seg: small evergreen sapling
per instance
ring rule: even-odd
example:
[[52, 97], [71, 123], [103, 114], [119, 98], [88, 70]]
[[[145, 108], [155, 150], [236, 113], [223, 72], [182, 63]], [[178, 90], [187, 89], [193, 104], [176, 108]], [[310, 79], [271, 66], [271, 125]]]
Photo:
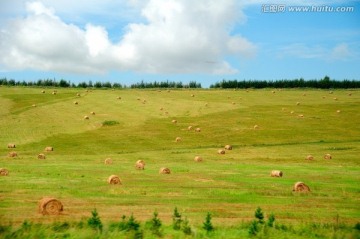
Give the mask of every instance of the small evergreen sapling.
[[214, 230], [214, 228], [211, 221], [211, 215], [208, 211], [206, 218], [205, 217], [205, 222], [203, 224], [203, 230], [204, 228], [207, 232], [208, 233]]
[[103, 226], [100, 218], [96, 209], [95, 209], [91, 212], [92, 216], [92, 217], [88, 219], [88, 226], [95, 230], [99, 230], [100, 233], [102, 233], [102, 230]]

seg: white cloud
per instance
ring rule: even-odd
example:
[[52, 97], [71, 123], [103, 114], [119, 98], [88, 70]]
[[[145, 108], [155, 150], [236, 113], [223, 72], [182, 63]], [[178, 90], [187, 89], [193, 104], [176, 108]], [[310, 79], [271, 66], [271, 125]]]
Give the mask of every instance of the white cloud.
[[[150, 73], [233, 73], [238, 71], [231, 67], [230, 63], [223, 60], [229, 55], [246, 58], [254, 56], [256, 52], [256, 45], [239, 35], [235, 36], [230, 35], [231, 28], [242, 14], [234, 0], [214, 1], [171, 0], [150, 0], [144, 5], [133, 0], [128, 3], [142, 8], [141, 15], [147, 21], [142, 23], [131, 23], [126, 27], [126, 31], [118, 42], [111, 42], [106, 29], [102, 26], [98, 26], [88, 23], [83, 30], [78, 26], [64, 22], [56, 13], [54, 9], [58, 9], [59, 5], [54, 8], [45, 7], [41, 2], [32, 2], [26, 4], [27, 14], [26, 18], [19, 18], [0, 31], [0, 54], [5, 57], [0, 58], [0, 63], [8, 69], [32, 69], [48, 71], [73, 72], [84, 73], [105, 72], [111, 70], [129, 70]], [[90, 1], [90, 5], [95, 1]]]
[[353, 56], [349, 49], [347, 44], [343, 43], [342, 43], [337, 45], [331, 50], [331, 53], [330, 57], [337, 60], [338, 59], [342, 60], [347, 59]]

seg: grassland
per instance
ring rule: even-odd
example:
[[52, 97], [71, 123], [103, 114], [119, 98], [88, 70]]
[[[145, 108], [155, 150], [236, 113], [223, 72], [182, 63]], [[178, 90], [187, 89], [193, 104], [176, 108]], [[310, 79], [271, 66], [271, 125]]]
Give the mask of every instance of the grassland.
[[[207, 212], [212, 212], [214, 227], [231, 228], [254, 219], [254, 209], [260, 206], [266, 213], [275, 213], [278, 222], [299, 226], [305, 223], [333, 223], [337, 221], [352, 226], [360, 221], [360, 90], [324, 90], [306, 89], [284, 90], [161, 90], [103, 90], [57, 89], [57, 95], [51, 94], [53, 89], [47, 88], [43, 94], [40, 88], [0, 87], [0, 168], [7, 168], [10, 175], [0, 178], [0, 223], [19, 225], [25, 220], [42, 223], [81, 220], [96, 208], [104, 222], [119, 220], [121, 216], [132, 214], [141, 221], [148, 220], [156, 209], [165, 224], [171, 224], [172, 211], [177, 206], [181, 213], [187, 216], [194, 227], [200, 227]], [[64, 203], [64, 213], [59, 216], [43, 216], [37, 212], [37, 202], [44, 196], [52, 196]], [[304, 181], [311, 189], [311, 193], [305, 194], [291, 192], [296, 181]], [[122, 186], [109, 185], [106, 181], [111, 174], [120, 175]], [[47, 146], [55, 147], [53, 152], [46, 152], [46, 160], [37, 160], [37, 155]], [[283, 178], [270, 178], [270, 171], [275, 169], [284, 171]], [[234, 148], [223, 155], [217, 154], [217, 150], [230, 143]], [[134, 165], [140, 159], [146, 162], [145, 171], [135, 170]], [[171, 175], [158, 174], [159, 167], [171, 168]], [[186, 129], [190, 125], [201, 128], [201, 133]], [[113, 165], [104, 165], [104, 158], [112, 157]], [[9, 158], [8, 151], [16, 151], [19, 157]], [[193, 161], [198, 154], [205, 160], [200, 163]], [[16, 143], [16, 149], [7, 149], [7, 143]], [[322, 159], [327, 152], [333, 156], [331, 160]], [[314, 156], [314, 161], [304, 160], [309, 153]], [[182, 142], [175, 142], [175, 137], [182, 137]], [[89, 116], [89, 120], [84, 119], [85, 114]]]

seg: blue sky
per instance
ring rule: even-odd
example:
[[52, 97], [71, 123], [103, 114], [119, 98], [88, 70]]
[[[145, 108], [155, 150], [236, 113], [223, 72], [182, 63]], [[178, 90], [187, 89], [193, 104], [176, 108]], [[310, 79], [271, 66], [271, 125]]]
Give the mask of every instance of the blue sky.
[[[127, 85], [141, 81], [181, 81], [185, 83], [192, 81], [200, 82], [204, 87], [224, 79], [268, 80], [301, 78], [308, 79], [319, 79], [327, 75], [334, 79], [360, 79], [360, 1], [348, 1], [334, 0], [320, 1], [298, 0], [276, 1], [255, 0], [243, 2], [232, 0], [219, 1], [215, 0], [107, 0], [99, 1], [93, 0], [63, 1], [47, 0], [37, 1], [15, 0], [1, 0], [0, 6], [0, 76], [18, 80], [35, 80], [45, 78], [65, 79], [75, 83], [83, 81], [104, 81], [119, 82]], [[293, 6], [313, 9], [312, 12], [290, 12]], [[282, 12], [268, 12], [270, 7], [284, 6]], [[336, 12], [337, 7], [353, 7], [348, 11]]]

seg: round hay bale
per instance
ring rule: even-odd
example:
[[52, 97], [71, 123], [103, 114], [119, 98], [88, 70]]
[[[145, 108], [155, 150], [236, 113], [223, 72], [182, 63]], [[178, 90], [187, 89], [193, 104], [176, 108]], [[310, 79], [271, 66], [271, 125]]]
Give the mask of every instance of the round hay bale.
[[37, 158], [40, 159], [46, 159], [46, 158], [45, 154], [39, 153], [41, 154], [38, 154]]
[[107, 158], [104, 160], [104, 164], [108, 165], [113, 163], [112, 159], [111, 158]]
[[332, 157], [330, 154], [325, 154], [324, 157], [324, 159], [328, 160], [333, 158]]
[[304, 118], [304, 115], [303, 114], [299, 114], [298, 117], [300, 118]]
[[9, 148], [16, 148], [16, 145], [12, 143], [10, 143], [6, 146]]
[[112, 175], [108, 178], [108, 182], [109, 184], [113, 184], [115, 185], [120, 184], [120, 185], [122, 184], [120, 178], [116, 175]]
[[341, 110], [337, 110], [336, 113], [341, 113]]
[[6, 176], [10, 173], [9, 172], [8, 170], [4, 168], [0, 168], [0, 176]]
[[181, 142], [181, 137], [176, 137], [175, 142]]
[[237, 104], [235, 103], [237, 102], [232, 102], [233, 105]]
[[45, 93], [45, 90], [42, 90], [41, 93]]
[[191, 97], [194, 97], [196, 95], [192, 94], [191, 93]]
[[177, 122], [178, 121], [174, 119], [173, 118], [172, 123], [176, 124]]
[[225, 150], [224, 149], [220, 149], [216, 152], [218, 152], [218, 154], [225, 154]]
[[87, 120], [89, 119], [89, 116], [84, 116], [84, 119]]
[[81, 96], [80, 93], [75, 94], [79, 97]]
[[49, 146], [47, 146], [46, 148], [45, 146], [45, 151], [48, 152], [53, 151], [53, 147]]
[[289, 113], [293, 114], [296, 112], [292, 111]]
[[146, 163], [142, 160], [138, 160], [135, 165], [135, 168], [140, 170], [144, 170], [145, 164]]
[[54, 198], [49, 197], [45, 197], [41, 199], [38, 204], [39, 209], [39, 213], [43, 214], [44, 215], [58, 215], [63, 211], [63, 207], [62, 203], [58, 200]]
[[333, 94], [333, 91], [330, 91], [329, 94]]
[[300, 105], [300, 102], [297, 102], [296, 105]]
[[118, 99], [120, 99], [118, 100], [122, 99], [119, 95], [117, 98]]
[[90, 112], [91, 115], [95, 115], [95, 112], [91, 111], [93, 112]]
[[202, 162], [203, 160], [204, 159], [200, 156], [195, 156], [194, 161], [198, 162]]
[[293, 188], [293, 191], [298, 192], [310, 192], [310, 188], [304, 183], [302, 182], [299, 182], [295, 183], [295, 184]]
[[275, 94], [275, 91], [272, 91], [273, 94]]
[[19, 155], [14, 151], [10, 152], [8, 154], [9, 157], [16, 157]]
[[259, 127], [258, 125], [254, 125], [254, 127], [253, 127], [255, 130], [260, 128]]
[[333, 99], [336, 101], [339, 99], [335, 97]]
[[165, 109], [162, 107], [161, 106], [160, 111], [163, 111]]
[[308, 160], [313, 160], [314, 159], [313, 155], [309, 155], [305, 158]]
[[73, 104], [78, 105], [78, 102], [76, 101], [73, 102], [75, 103]]
[[195, 132], [201, 132], [201, 128], [197, 128], [196, 127]]
[[163, 167], [161, 169], [160, 167], [159, 174], [170, 174], [171, 172], [169, 168]]
[[227, 150], [232, 150], [232, 146], [230, 145], [225, 145], [224, 149], [225, 148]]
[[52, 94], [55, 95], [58, 93], [55, 91], [53, 91]]
[[188, 126], [188, 129], [189, 131], [193, 129], [193, 126]]
[[283, 172], [279, 170], [272, 170], [271, 173], [271, 177], [282, 177], [283, 176]]
[[352, 93], [349, 93], [348, 96], [352, 96]]
[[36, 104], [33, 104], [32, 107], [36, 107]]

